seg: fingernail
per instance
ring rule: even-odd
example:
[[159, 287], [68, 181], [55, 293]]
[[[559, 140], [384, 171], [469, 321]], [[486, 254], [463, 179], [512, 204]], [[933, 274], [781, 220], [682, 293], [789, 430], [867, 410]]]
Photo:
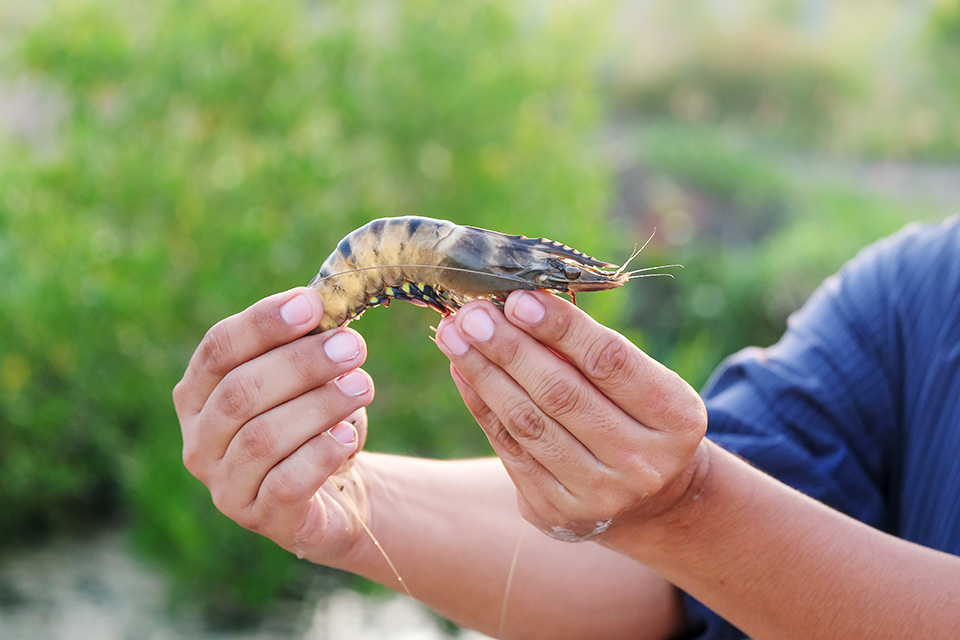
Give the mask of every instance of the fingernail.
[[367, 377], [358, 371], [351, 371], [335, 379], [335, 383], [342, 393], [348, 396], [354, 397], [362, 395], [369, 391], [369, 383]]
[[280, 314], [283, 320], [288, 324], [294, 326], [299, 326], [309, 321], [312, 316], [312, 309], [307, 299], [301, 293], [284, 304], [280, 310]]
[[323, 343], [323, 348], [327, 356], [331, 361], [339, 363], [347, 362], [358, 356], [360, 352], [360, 346], [355, 334], [347, 331], [342, 331], [332, 336]]
[[354, 444], [357, 440], [357, 432], [354, 426], [346, 422], [341, 422], [330, 429], [329, 432], [334, 439], [343, 444]]
[[449, 320], [440, 326], [438, 333], [438, 338], [449, 353], [459, 356], [464, 354], [469, 349], [469, 345], [460, 337], [452, 320]]
[[512, 313], [515, 318], [529, 325], [534, 325], [540, 322], [544, 318], [545, 310], [543, 306], [535, 296], [529, 293], [524, 292], [516, 297], [515, 303], [512, 308]]
[[463, 317], [460, 324], [465, 333], [479, 342], [483, 342], [490, 339], [493, 335], [494, 331], [494, 324], [492, 319], [487, 312], [482, 309], [474, 309], [467, 312]]

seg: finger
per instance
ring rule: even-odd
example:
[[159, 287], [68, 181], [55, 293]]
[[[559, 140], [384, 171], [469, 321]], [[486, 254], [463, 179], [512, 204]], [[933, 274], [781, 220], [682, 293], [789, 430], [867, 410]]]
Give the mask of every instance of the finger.
[[[538, 398], [530, 394], [520, 381], [486, 357], [479, 349], [471, 348], [459, 355], [449, 354], [460, 376], [467, 381], [471, 390], [489, 411], [481, 413], [482, 407], [471, 407], [488, 437], [508, 447], [511, 438], [516, 441], [526, 454], [534, 459], [562, 484], [571, 487], [577, 483], [577, 479], [596, 472], [600, 465], [595, 456], [562, 425], [540, 407]], [[507, 322], [494, 309], [494, 315], [500, 316], [499, 341], [506, 343], [511, 341], [502, 334], [513, 332], [531, 349], [547, 350]], [[441, 324], [438, 333], [441, 348], [447, 349], [451, 340], [455, 340], [456, 320], [451, 318]], [[557, 377], [578, 375], [570, 366], [547, 352], [551, 362], [563, 370]], [[462, 313], [488, 313], [475, 307]], [[522, 456], [515, 456], [521, 466], [526, 463]]]
[[675, 432], [697, 431], [705, 428], [706, 416], [702, 401], [693, 389], [674, 372], [648, 356], [618, 333], [596, 322], [585, 313], [559, 297], [541, 293], [524, 291], [511, 294], [506, 302], [505, 313], [507, 319], [543, 344], [563, 355], [600, 391], [636, 420], [653, 429]]
[[[364, 448], [368, 431], [368, 420], [365, 406], [357, 409], [343, 420], [353, 425], [358, 432], [358, 444], [357, 449], [358, 451]], [[370, 404], [368, 402], [364, 404]]]
[[[471, 412], [484, 429], [518, 492], [518, 505], [524, 518], [552, 537], [570, 541], [587, 539], [601, 533], [609, 524], [611, 515], [619, 511], [624, 492], [619, 492], [612, 501], [597, 489], [615, 476], [612, 472], [598, 463], [582, 471], [575, 471], [567, 483], [561, 482], [554, 474], [523, 448], [499, 422], [496, 412], [490, 409], [479, 395], [453, 365], [450, 365], [454, 380]], [[595, 513], [606, 514], [599, 519]], [[583, 456], [587, 460], [594, 460], [588, 456]]]
[[[351, 440], [358, 449], [362, 441], [356, 422], [362, 413], [362, 407], [372, 401], [374, 393], [372, 379], [360, 369], [345, 375], [358, 378], [349, 382], [351, 393], [345, 393], [335, 382], [310, 391], [268, 411], [247, 422], [232, 440], [219, 466], [218, 483], [224, 493], [216, 503], [222, 511], [229, 513], [246, 506], [255, 500], [264, 479], [272, 469], [299, 449], [304, 443], [328, 430], [339, 426], [340, 430], [331, 432], [337, 438], [344, 434], [342, 423], [350, 426]], [[355, 392], [364, 387], [364, 393]], [[365, 423], [360, 426], [365, 432]]]
[[496, 414], [463, 376], [455, 366], [451, 363], [451, 375], [467, 407], [484, 431], [495, 452], [501, 460], [505, 469], [517, 488], [522, 503], [527, 504], [530, 508], [525, 517], [531, 518], [533, 513], [553, 513], [557, 511], [555, 504], [557, 498], [563, 498], [568, 490], [559, 480], [517, 441], [500, 421]]
[[225, 376], [211, 394], [201, 414], [201, 425], [212, 449], [219, 450], [218, 439], [225, 445], [243, 424], [254, 417], [310, 390], [334, 380], [348, 394], [364, 393], [365, 380], [345, 375], [362, 364], [366, 354], [363, 341], [359, 334], [349, 329], [339, 329], [332, 332], [306, 337], [289, 344], [285, 344], [238, 367]]
[[332, 381], [343, 394], [363, 397], [370, 385], [369, 378], [345, 375], [361, 365], [366, 355], [365, 345], [360, 335], [349, 329], [337, 329], [282, 345], [236, 368], [226, 375], [210, 396], [200, 414], [194, 420], [182, 420], [184, 444], [184, 461], [188, 469], [203, 481], [210, 466], [224, 456], [231, 442], [244, 425], [258, 416], [297, 397]]
[[[480, 353], [524, 389], [527, 398], [505, 396], [519, 404], [510, 408], [516, 415], [505, 416], [501, 410], [497, 411], [507, 428], [526, 447], [536, 447], [530, 452], [565, 484], [569, 482], [568, 475], [590, 471], [589, 462], [578, 457], [563, 436], [545, 432], [543, 444], [533, 445], [540, 437], [537, 410], [561, 425], [573, 441], [608, 466], [622, 466], [624, 458], [649, 449], [651, 433], [597, 389], [572, 364], [509, 322], [490, 305], [476, 304], [464, 308], [457, 316], [456, 325], [459, 334], [472, 341], [473, 348], [464, 353], [455, 363], [480, 393], [489, 399], [505, 393], [494, 384], [485, 384], [471, 378], [471, 371], [482, 378], [491, 375], [471, 352]], [[553, 461], [546, 460], [545, 454], [554, 457]], [[503, 406], [503, 401], [497, 400], [496, 406]], [[571, 453], [571, 459], [565, 459], [565, 453]]]
[[451, 376], [467, 407], [484, 432], [496, 454], [503, 460], [509, 464], [525, 463], [530, 464], [535, 463], [538, 468], [543, 469], [520, 445], [499, 420], [496, 414], [451, 362]]
[[255, 500], [248, 511], [253, 522], [258, 523], [261, 529], [268, 528], [275, 536], [292, 541], [293, 536], [302, 529], [311, 509], [310, 504], [323, 484], [339, 469], [344, 465], [357, 448], [358, 435], [354, 426], [348, 422], [340, 422], [331, 429], [306, 441], [294, 452], [271, 469], [262, 482]]
[[180, 416], [199, 413], [210, 394], [224, 376], [241, 364], [299, 337], [316, 327], [322, 316], [322, 305], [318, 296], [306, 287], [301, 287], [262, 299], [245, 310], [219, 322], [208, 331], [193, 355], [181, 381], [174, 388], [173, 397]]

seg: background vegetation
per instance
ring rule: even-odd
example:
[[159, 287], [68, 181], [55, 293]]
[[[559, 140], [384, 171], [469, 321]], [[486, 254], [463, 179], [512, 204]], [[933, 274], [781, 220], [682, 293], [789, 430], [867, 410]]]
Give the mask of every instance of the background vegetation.
[[[307, 567], [216, 513], [205, 490], [182, 469], [178, 427], [168, 394], [207, 327], [266, 295], [308, 281], [340, 237], [373, 217], [418, 214], [507, 231], [552, 237], [614, 262], [658, 228], [643, 263], [683, 263], [676, 279], [641, 280], [616, 293], [583, 297], [586, 308], [700, 385], [723, 356], [748, 343], [770, 343], [812, 288], [863, 245], [913, 219], [942, 216], [943, 204], [878, 196], [842, 176], [863, 161], [955, 162], [960, 144], [960, 82], [956, 73], [958, 3], [786, 1], [729, 3], [736, 11], [689, 2], [566, 3], [412, 0], [403, 2], [167, 0], [144, 3], [78, 0], [0, 9], [0, 83], [32, 98], [0, 136], [0, 544], [6, 550], [44, 534], [121, 520], [130, 523], [137, 542], [177, 578], [178, 594], [202, 600], [215, 620], [233, 621], [302, 586]], [[378, 397], [371, 410], [370, 448], [433, 456], [474, 455], [488, 451], [450, 384], [443, 357], [428, 343], [430, 312], [396, 305], [367, 314], [355, 325], [367, 338]]]

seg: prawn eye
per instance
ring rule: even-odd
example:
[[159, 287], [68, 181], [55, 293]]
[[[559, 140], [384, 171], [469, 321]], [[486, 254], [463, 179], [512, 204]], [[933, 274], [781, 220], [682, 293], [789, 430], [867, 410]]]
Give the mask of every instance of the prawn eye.
[[571, 280], [575, 280], [579, 278], [581, 274], [580, 268], [573, 266], [564, 266], [564, 275], [566, 279]]

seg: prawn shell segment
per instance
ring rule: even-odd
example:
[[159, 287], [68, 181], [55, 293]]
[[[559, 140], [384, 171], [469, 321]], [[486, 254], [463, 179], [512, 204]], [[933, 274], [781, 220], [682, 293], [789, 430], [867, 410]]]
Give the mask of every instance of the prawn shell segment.
[[374, 219], [345, 236], [322, 265], [319, 272], [309, 285], [323, 300], [324, 316], [316, 331], [324, 331], [347, 323], [371, 307], [388, 304], [393, 299], [405, 300], [449, 315], [471, 300], [487, 299], [502, 307], [508, 294], [517, 289], [538, 289], [569, 293], [616, 288], [630, 278], [618, 270], [616, 265], [596, 259], [561, 243], [546, 239], [507, 234], [470, 226], [460, 226], [448, 221], [416, 216]]
[[619, 265], [599, 260], [562, 243], [545, 238], [533, 238], [521, 235], [513, 235], [471, 227], [464, 228], [502, 236], [505, 241], [502, 246], [507, 247], [511, 250], [522, 255], [525, 253], [546, 254], [554, 258], [558, 257], [569, 258], [583, 265], [604, 269], [616, 269]]
[[345, 236], [323, 263], [318, 273], [308, 285], [321, 297], [324, 307], [323, 318], [317, 330], [322, 331], [345, 324], [361, 315], [367, 308], [388, 304], [390, 299], [401, 299], [425, 305], [449, 313], [443, 297], [436, 290], [439, 274], [432, 267], [436, 266], [438, 257], [434, 250], [439, 240], [449, 235], [456, 226], [452, 222], [416, 216], [375, 219]]
[[[511, 291], [519, 289], [542, 289], [561, 292], [613, 289], [628, 281], [626, 276], [610, 269], [617, 269], [617, 265], [597, 259], [561, 243], [547, 239], [513, 235], [467, 226], [461, 226], [438, 244], [439, 253], [445, 256], [442, 264], [453, 269], [444, 277], [447, 283], [463, 299], [491, 298], [502, 299]], [[575, 281], [562, 276], [565, 267], [572, 267], [578, 276], [584, 276]]]

